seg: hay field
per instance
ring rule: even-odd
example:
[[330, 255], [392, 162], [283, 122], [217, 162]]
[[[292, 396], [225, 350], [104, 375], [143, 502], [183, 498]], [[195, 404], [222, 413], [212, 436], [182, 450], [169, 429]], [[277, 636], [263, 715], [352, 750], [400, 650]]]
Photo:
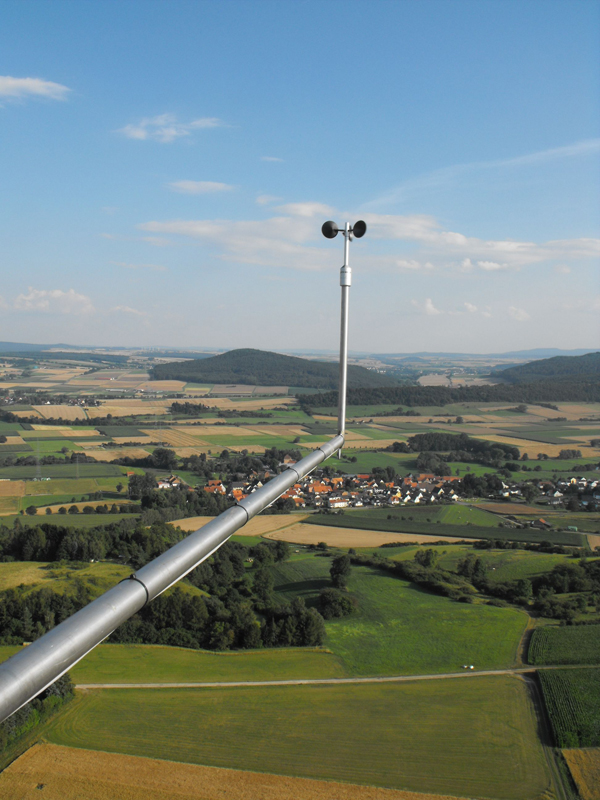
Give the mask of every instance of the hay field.
[[[263, 516], [259, 515], [250, 520], [245, 526], [236, 532], [236, 535], [243, 536], [264, 536], [271, 533], [289, 528], [298, 524], [301, 520], [305, 519], [307, 515], [295, 515], [271, 515]], [[169, 524], [180, 528], [184, 531], [195, 531], [200, 527], [213, 519], [213, 517], [207, 516], [197, 516], [173, 521]]]
[[[166, 442], [175, 447], [187, 447], [210, 446], [210, 443], [198, 437], [186, 433], [179, 428], [175, 429], [170, 428], [150, 429], [141, 429], [142, 433], [152, 438], [154, 441], [159, 440]], [[204, 436], [204, 429], [200, 432]]]
[[482, 431], [480, 437], [488, 440], [518, 447], [521, 453], [526, 452], [530, 455], [540, 453], [547, 455], [551, 458], [557, 457], [561, 450], [574, 448], [580, 450], [582, 454], [582, 458], [593, 460], [597, 457], [597, 450], [586, 444], [589, 440], [588, 436], [579, 440], [572, 439], [576, 444], [570, 443], [552, 444], [523, 439], [501, 436]]
[[[40, 420], [45, 418], [37, 411], [33, 409], [29, 411], [11, 411], [14, 415], [20, 418], [25, 418], [38, 417]], [[0, 388], [4, 388], [4, 386], [0, 384]]]
[[285, 386], [255, 386], [253, 393], [255, 396], [260, 395], [287, 395], [289, 387]]
[[133, 416], [163, 415], [167, 413], [167, 409], [164, 405], [160, 405], [156, 402], [132, 401], [128, 405], [126, 400], [120, 400], [113, 404], [108, 402], [104, 403], [98, 410], [98, 416], [105, 416], [110, 414], [114, 417]]
[[136, 459], [146, 458], [150, 452], [138, 447], [132, 447], [109, 449], [99, 447], [95, 449], [83, 449], [82, 452], [86, 455], [96, 459], [96, 461], [109, 462], [115, 459], [128, 457]]
[[146, 381], [138, 385], [138, 389], [141, 390], [151, 392], [182, 392], [187, 383], [176, 380], [165, 380], [163, 381]]
[[60, 418], [69, 420], [82, 419], [88, 419], [84, 409], [78, 406], [62, 405], [37, 405], [32, 408], [46, 419], [52, 418], [56, 419]]
[[591, 534], [587, 534], [588, 544], [589, 542], [589, 546], [593, 551], [596, 547], [600, 547], [600, 535]]
[[0, 480], [0, 498], [13, 497], [23, 497], [25, 494], [25, 482], [20, 480]]
[[99, 800], [220, 800], [227, 796], [239, 800], [352, 800], [460, 800], [446, 795], [432, 795], [371, 787], [273, 775], [178, 763], [156, 759], [93, 751], [48, 744], [36, 744], [0, 774], [0, 792], [5, 800], [37, 800], [39, 786], [43, 785], [43, 797], [47, 800], [80, 800], [84, 798]]
[[250, 385], [224, 384], [215, 384], [212, 388], [210, 392], [211, 395], [216, 394], [227, 394], [252, 395], [255, 387]]
[[379, 531], [362, 530], [297, 523], [272, 532], [266, 532], [262, 534], [265, 538], [285, 541], [298, 544], [316, 544], [323, 541], [332, 547], [349, 548], [378, 547], [382, 545], [397, 542], [410, 542], [429, 543], [433, 541], [442, 541], [455, 542], [462, 541], [462, 537], [454, 537], [440, 536], [435, 534], [429, 535], [396, 532], [386, 533]]
[[151, 436], [145, 434], [143, 435], [134, 435], [118, 437], [111, 437], [112, 441], [116, 444], [125, 444], [129, 442], [134, 441], [143, 445], [150, 445], [158, 439], [160, 439], [163, 437], [155, 435], [151, 437]]
[[71, 428], [66, 425], [57, 425], [37, 424], [37, 423], [32, 425], [33, 431], [47, 432], [51, 432], [62, 435], [66, 436], [70, 436], [71, 432]]
[[585, 749], [567, 749], [562, 751], [570, 770], [582, 800], [600, 800], [600, 748], [587, 748]]

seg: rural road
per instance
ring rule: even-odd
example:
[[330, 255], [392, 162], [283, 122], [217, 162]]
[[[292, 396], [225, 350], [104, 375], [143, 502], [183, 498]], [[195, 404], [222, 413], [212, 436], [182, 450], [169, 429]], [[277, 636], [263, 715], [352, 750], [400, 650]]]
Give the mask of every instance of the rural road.
[[101, 683], [76, 684], [76, 689], [127, 689], [208, 688], [257, 687], [311, 685], [325, 685], [402, 682], [475, 677], [482, 676], [521, 674], [534, 672], [540, 669], [578, 669], [595, 665], [551, 665], [540, 667], [532, 666], [492, 670], [471, 671], [467, 670], [459, 672], [421, 675], [408, 675], [375, 677], [304, 679], [295, 679], [264, 681], [232, 681], [210, 682], [138, 683]]

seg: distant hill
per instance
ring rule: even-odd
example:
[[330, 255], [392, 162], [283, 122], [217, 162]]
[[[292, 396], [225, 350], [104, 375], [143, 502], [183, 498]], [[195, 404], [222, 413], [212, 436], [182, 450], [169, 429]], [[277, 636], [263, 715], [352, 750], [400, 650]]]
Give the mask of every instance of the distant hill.
[[[242, 384], [263, 386], [276, 385], [302, 387], [320, 389], [337, 389], [339, 367], [337, 363], [320, 362], [253, 349], [238, 349], [216, 356], [178, 363], [172, 363], [154, 366], [151, 377], [156, 380], [178, 380], [197, 383]], [[369, 388], [394, 386], [398, 384], [392, 378], [358, 366], [348, 366], [348, 386], [354, 388], [362, 387]]]
[[493, 372], [491, 376], [513, 383], [529, 383], [537, 381], [585, 381], [600, 382], [600, 351], [579, 356], [559, 356], [510, 367]]

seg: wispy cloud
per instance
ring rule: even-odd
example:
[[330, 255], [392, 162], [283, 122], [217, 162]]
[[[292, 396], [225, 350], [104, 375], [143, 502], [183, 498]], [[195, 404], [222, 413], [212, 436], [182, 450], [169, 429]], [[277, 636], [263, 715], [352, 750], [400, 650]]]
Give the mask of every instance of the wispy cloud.
[[18, 78], [10, 76], [0, 76], [0, 98], [17, 99], [22, 99], [30, 97], [43, 97], [55, 100], [66, 100], [68, 94], [71, 90], [67, 87], [61, 84], [36, 78]]
[[167, 184], [171, 190], [179, 193], [199, 195], [200, 194], [208, 194], [233, 191], [234, 187], [225, 183], [206, 181], [180, 180]]
[[420, 303], [414, 299], [410, 301], [414, 308], [415, 308], [422, 313], [428, 316], [435, 316], [439, 315], [443, 312], [436, 308], [431, 298], [427, 298], [424, 303]]
[[257, 205], [268, 205], [277, 202], [281, 201], [281, 197], [265, 194], [257, 196], [256, 201]]
[[116, 313], [121, 313], [136, 316], [147, 316], [147, 312], [143, 312], [139, 310], [128, 306], [121, 305], [112, 307], [111, 312]]
[[216, 128], [225, 126], [224, 122], [218, 118], [210, 117], [199, 118], [186, 123], [178, 121], [176, 116], [168, 113], [153, 117], [143, 118], [138, 124], [129, 124], [118, 131], [128, 138], [138, 140], [153, 140], [162, 143], [171, 143], [180, 138], [189, 136], [196, 130]]
[[19, 294], [16, 298], [13, 305], [17, 311], [34, 311], [63, 314], [89, 314], [95, 311], [91, 299], [87, 296], [76, 292], [72, 289], [65, 291], [59, 289], [51, 290], [40, 290], [29, 287], [28, 293]]
[[539, 165], [558, 160], [594, 155], [600, 152], [600, 138], [594, 138], [559, 147], [547, 149], [506, 159], [473, 162], [453, 165], [411, 177], [363, 206], [363, 210], [376, 209], [401, 201], [405, 201], [411, 196], [429, 190], [444, 188], [454, 185], [466, 176], [479, 171], [502, 170], [531, 165]]
[[[434, 217], [423, 215], [381, 215], [370, 213], [363, 215], [368, 225], [368, 235], [362, 242], [361, 251], [369, 256], [365, 266], [376, 272], [428, 270], [444, 270], [459, 273], [478, 272], [482, 275], [499, 276], [537, 264], [597, 258], [600, 254], [600, 240], [585, 238], [573, 240], [558, 240], [542, 243], [513, 240], [485, 240], [444, 229]], [[219, 249], [222, 258], [243, 263], [302, 269], [327, 269], [331, 263], [331, 247], [326, 246], [320, 232], [322, 221], [328, 218], [342, 220], [356, 218], [355, 213], [341, 213], [327, 205], [316, 201], [279, 205], [273, 210], [278, 214], [267, 219], [246, 221], [217, 219], [150, 221], [138, 226], [141, 230], [158, 237], [165, 234], [188, 237], [204, 242]]]
[[135, 270], [147, 270], [159, 272], [163, 272], [167, 271], [167, 267], [160, 265], [156, 264], [138, 263], [134, 263], [111, 261], [113, 265], [128, 269]]
[[524, 322], [530, 320], [531, 318], [529, 313], [523, 309], [514, 306], [510, 306], [508, 310], [508, 314], [514, 319], [520, 322]]
[[282, 163], [285, 161], [282, 158], [273, 156], [262, 156], [260, 160], [266, 162], [277, 162]]

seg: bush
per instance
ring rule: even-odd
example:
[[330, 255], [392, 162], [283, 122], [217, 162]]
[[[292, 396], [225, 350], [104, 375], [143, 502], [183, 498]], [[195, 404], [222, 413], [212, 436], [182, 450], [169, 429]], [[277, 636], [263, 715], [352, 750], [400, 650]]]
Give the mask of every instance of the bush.
[[329, 620], [329, 619], [343, 617], [352, 613], [357, 607], [357, 602], [354, 598], [334, 588], [324, 588], [319, 595], [319, 610], [324, 619]]

